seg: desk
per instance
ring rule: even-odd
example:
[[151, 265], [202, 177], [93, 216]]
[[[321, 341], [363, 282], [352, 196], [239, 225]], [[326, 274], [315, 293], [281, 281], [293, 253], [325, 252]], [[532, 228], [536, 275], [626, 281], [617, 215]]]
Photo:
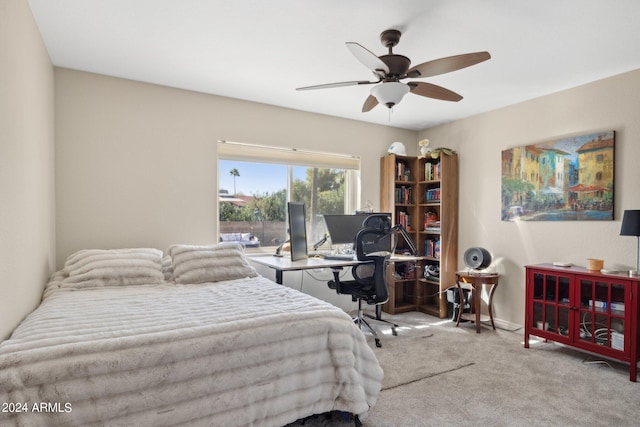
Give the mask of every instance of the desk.
[[[283, 284], [283, 272], [288, 271], [296, 271], [321, 268], [339, 268], [353, 266], [362, 263], [367, 263], [372, 261], [360, 261], [356, 259], [348, 260], [332, 260], [319, 257], [310, 257], [305, 259], [294, 261], [287, 255], [280, 257], [262, 254], [248, 257], [250, 260], [275, 270], [276, 283]], [[388, 260], [397, 262], [408, 261], [416, 261], [424, 258], [405, 255], [394, 255]], [[375, 307], [375, 319], [385, 321], [381, 317], [382, 306], [378, 303]]]
[[319, 257], [312, 257], [300, 260], [294, 261], [287, 255], [280, 257], [269, 255], [248, 256], [250, 260], [262, 265], [266, 266], [275, 270], [276, 279], [276, 283], [283, 284], [283, 271], [296, 271], [309, 269], [328, 268], [335, 268], [355, 265], [362, 262], [355, 259], [351, 260], [329, 260]]
[[[498, 284], [499, 275], [494, 273], [490, 274], [477, 272], [456, 272], [456, 284], [458, 289], [461, 306], [456, 324], [457, 327], [462, 319], [475, 321], [476, 333], [480, 333], [481, 326], [479, 322], [490, 320], [492, 326], [495, 331], [492, 309], [492, 302], [495, 290]], [[466, 283], [472, 285], [473, 305], [473, 309], [474, 313], [463, 313], [464, 302], [465, 300], [460, 282]], [[483, 285], [490, 285], [488, 305], [489, 317], [481, 315], [481, 299], [478, 291], [481, 291]]]
[[[365, 263], [370, 261], [359, 261], [355, 258], [351, 260], [331, 260], [318, 257], [311, 257], [293, 262], [287, 254], [285, 256], [277, 257], [270, 255], [257, 255], [248, 257], [250, 260], [262, 265], [266, 266], [275, 270], [276, 278], [276, 283], [283, 284], [283, 271], [296, 271], [309, 269], [328, 268], [335, 268], [351, 266], [361, 263]], [[423, 258], [418, 257], [399, 255], [395, 255], [390, 258], [390, 261], [415, 261]]]

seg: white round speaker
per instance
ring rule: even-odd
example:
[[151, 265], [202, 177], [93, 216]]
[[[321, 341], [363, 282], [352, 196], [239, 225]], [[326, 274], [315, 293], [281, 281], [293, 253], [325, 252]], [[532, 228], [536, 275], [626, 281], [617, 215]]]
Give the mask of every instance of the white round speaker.
[[472, 269], [481, 270], [487, 268], [491, 263], [491, 257], [490, 253], [486, 249], [479, 247], [474, 247], [466, 250], [463, 257], [466, 266]]

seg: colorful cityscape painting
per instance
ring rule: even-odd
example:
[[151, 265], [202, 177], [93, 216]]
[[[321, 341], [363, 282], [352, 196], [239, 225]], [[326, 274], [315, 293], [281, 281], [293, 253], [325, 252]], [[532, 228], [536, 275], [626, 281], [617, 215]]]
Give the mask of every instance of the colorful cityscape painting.
[[523, 146], [502, 151], [502, 221], [553, 221], [576, 220], [613, 220], [614, 180], [614, 154], [615, 132], [611, 130], [572, 137], [565, 137], [531, 145]]

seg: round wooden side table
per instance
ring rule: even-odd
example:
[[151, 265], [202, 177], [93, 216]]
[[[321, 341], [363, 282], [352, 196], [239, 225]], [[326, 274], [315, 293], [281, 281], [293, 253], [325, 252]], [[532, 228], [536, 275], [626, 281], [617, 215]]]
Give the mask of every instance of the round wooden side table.
[[[462, 319], [469, 320], [475, 322], [476, 332], [480, 334], [481, 324], [482, 321], [490, 321], [493, 329], [495, 330], [492, 307], [492, 302], [495, 291], [498, 285], [499, 275], [495, 273], [486, 273], [469, 271], [463, 272], [461, 271], [456, 273], [456, 284], [458, 289], [461, 305], [456, 324], [457, 327]], [[471, 285], [471, 296], [473, 303], [473, 313], [463, 313], [464, 302], [465, 300], [461, 283], [465, 283]], [[479, 293], [476, 294], [477, 291], [481, 291], [483, 285], [490, 285], [488, 307], [489, 316], [481, 315], [481, 299]]]

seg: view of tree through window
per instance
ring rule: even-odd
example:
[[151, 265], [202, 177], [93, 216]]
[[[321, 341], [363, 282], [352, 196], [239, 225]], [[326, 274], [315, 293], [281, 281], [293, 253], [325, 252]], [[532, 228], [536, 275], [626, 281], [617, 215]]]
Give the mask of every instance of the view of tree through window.
[[322, 214], [345, 213], [345, 184], [348, 175], [344, 169], [320, 168], [235, 161], [220, 159], [218, 163], [219, 184], [219, 227], [221, 236], [231, 240], [239, 236], [246, 242], [248, 233], [252, 239], [246, 245], [248, 249], [259, 247], [275, 247], [287, 239], [286, 226], [287, 201], [304, 202], [306, 206], [308, 244], [312, 245], [323, 237], [326, 231]]

